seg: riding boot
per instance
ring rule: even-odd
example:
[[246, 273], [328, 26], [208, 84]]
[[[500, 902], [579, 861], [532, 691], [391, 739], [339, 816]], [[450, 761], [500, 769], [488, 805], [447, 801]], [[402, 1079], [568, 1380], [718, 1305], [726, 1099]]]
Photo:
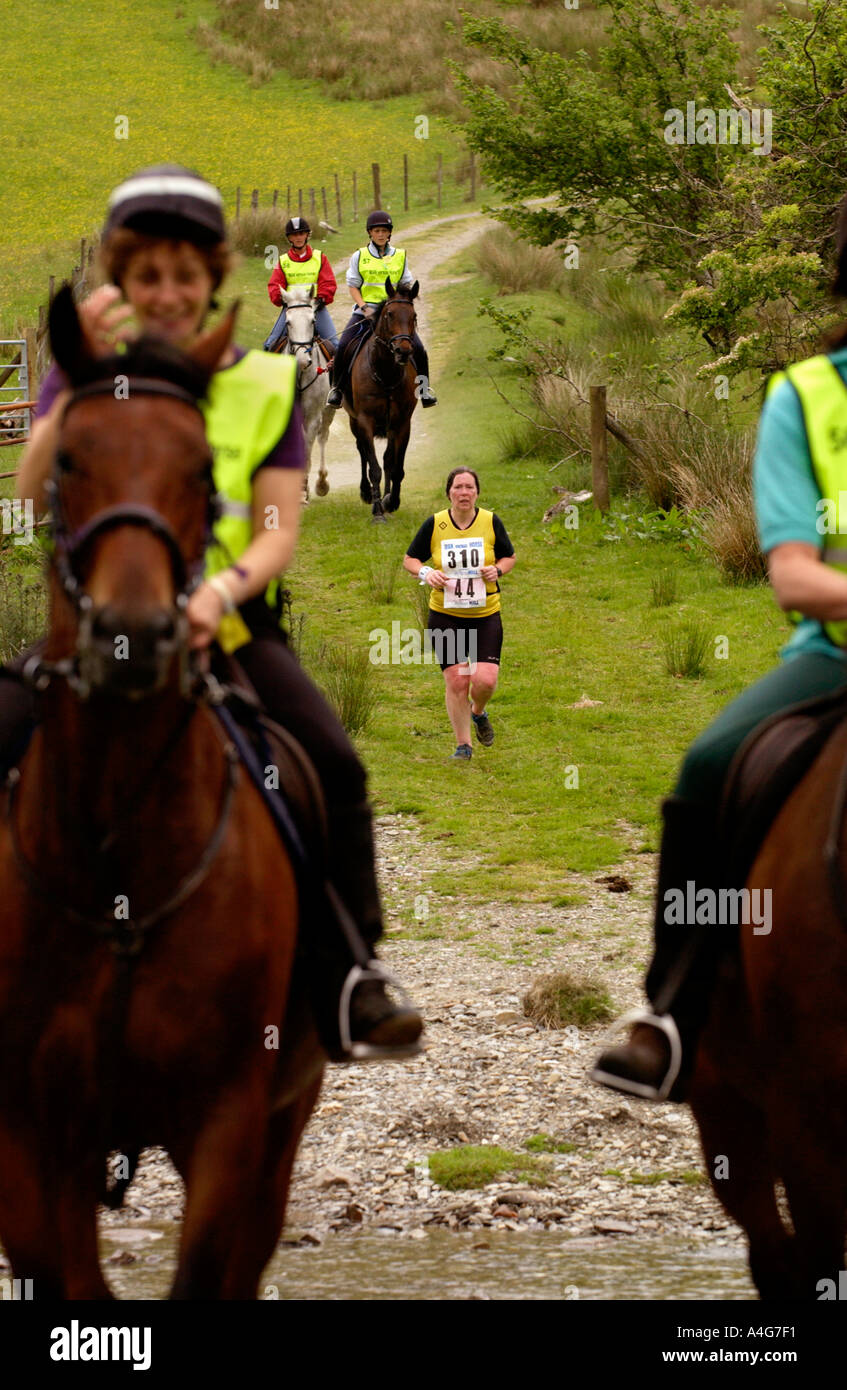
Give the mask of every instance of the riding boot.
[[664, 822], [654, 920], [654, 953], [645, 984], [652, 1011], [637, 1011], [626, 1019], [634, 1023], [628, 1043], [603, 1052], [591, 1073], [592, 1079], [611, 1088], [646, 1099], [683, 1101], [697, 1050], [697, 1044], [710, 1007], [714, 982], [722, 955], [738, 939], [736, 930], [717, 925], [699, 925], [687, 915], [701, 889], [709, 889], [717, 903], [722, 874], [713, 810], [673, 796], [663, 803]]
[[422, 1018], [406, 999], [396, 1005], [386, 993], [386, 983], [394, 983], [375, 958], [375, 946], [383, 932], [382, 908], [375, 871], [372, 814], [368, 802], [330, 808], [328, 815], [328, 838], [331, 911], [316, 947], [320, 965], [313, 971], [314, 1003], [321, 1037], [333, 1061], [370, 1060], [418, 1055]]
[[331, 387], [327, 397], [327, 405], [337, 408], [342, 405], [344, 388], [346, 384], [346, 351], [340, 346], [335, 352], [329, 366]]
[[418, 395], [423, 407], [427, 408], [437, 404], [437, 398], [430, 388], [428, 354], [421, 340], [415, 335], [413, 342], [413, 353], [416, 370], [417, 386]]

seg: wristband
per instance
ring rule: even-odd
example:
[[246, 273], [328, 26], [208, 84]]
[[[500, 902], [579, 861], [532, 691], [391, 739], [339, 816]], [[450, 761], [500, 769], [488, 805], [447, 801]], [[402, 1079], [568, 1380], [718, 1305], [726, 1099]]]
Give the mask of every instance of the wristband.
[[426, 575], [432, 571], [432, 567], [423, 565], [418, 572], [418, 578], [420, 583], [423, 584], [426, 582]]
[[224, 609], [224, 614], [230, 614], [236, 611], [236, 604], [231, 590], [222, 574], [216, 574], [207, 581], [210, 585], [219, 595], [223, 601]]
[[499, 566], [495, 566], [496, 571], [498, 578], [502, 578], [502, 572]]

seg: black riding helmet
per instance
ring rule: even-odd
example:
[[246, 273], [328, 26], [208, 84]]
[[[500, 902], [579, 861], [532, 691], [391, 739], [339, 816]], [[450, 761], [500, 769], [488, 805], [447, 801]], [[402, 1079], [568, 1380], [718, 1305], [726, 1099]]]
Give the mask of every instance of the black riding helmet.
[[390, 233], [393, 229], [393, 223], [388, 213], [381, 210], [375, 210], [369, 214], [366, 223], [366, 230], [369, 232], [376, 227], [387, 227]]
[[302, 233], [311, 234], [311, 228], [309, 222], [304, 217], [293, 217], [286, 223], [285, 230], [286, 237], [290, 237], [294, 234]]
[[197, 245], [208, 245], [225, 241], [226, 235], [222, 198], [218, 190], [194, 171], [180, 165], [168, 163], [142, 169], [115, 188], [110, 197], [107, 219], [103, 231], [104, 240], [116, 228], [127, 228], [150, 235], [185, 240]]

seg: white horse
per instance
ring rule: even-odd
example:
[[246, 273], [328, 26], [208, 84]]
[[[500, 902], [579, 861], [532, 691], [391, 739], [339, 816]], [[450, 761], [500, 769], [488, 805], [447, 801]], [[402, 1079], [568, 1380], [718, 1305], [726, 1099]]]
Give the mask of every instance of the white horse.
[[326, 442], [335, 411], [325, 404], [330, 387], [330, 374], [315, 334], [315, 318], [314, 285], [301, 285], [282, 291], [282, 301], [286, 308], [287, 326], [287, 340], [284, 350], [297, 358], [297, 399], [302, 410], [307, 454], [307, 463], [303, 486], [303, 502], [309, 501], [309, 478], [313, 443], [318, 439], [320, 450], [320, 463], [315, 492], [324, 497], [329, 491], [325, 459]]

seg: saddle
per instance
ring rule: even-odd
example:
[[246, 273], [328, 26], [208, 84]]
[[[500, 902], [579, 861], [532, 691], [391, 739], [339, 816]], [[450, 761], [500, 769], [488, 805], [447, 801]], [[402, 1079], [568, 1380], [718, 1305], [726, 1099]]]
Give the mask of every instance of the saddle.
[[314, 766], [300, 743], [286, 730], [267, 715], [252, 685], [234, 657], [224, 656], [215, 662], [216, 676], [226, 689], [225, 701], [211, 708], [238, 749], [243, 767], [261, 796], [292, 858], [292, 864], [302, 889], [306, 878], [324, 875], [327, 855], [326, 810], [322, 787]]
[[752, 730], [736, 753], [727, 775], [719, 816], [718, 833], [724, 860], [730, 870], [730, 883], [744, 884], [766, 835], [786, 799], [802, 779], [837, 728], [847, 716], [847, 691], [841, 689], [797, 704], [766, 719]]

